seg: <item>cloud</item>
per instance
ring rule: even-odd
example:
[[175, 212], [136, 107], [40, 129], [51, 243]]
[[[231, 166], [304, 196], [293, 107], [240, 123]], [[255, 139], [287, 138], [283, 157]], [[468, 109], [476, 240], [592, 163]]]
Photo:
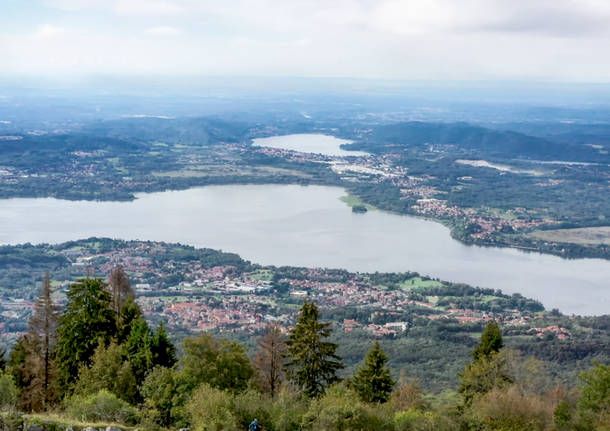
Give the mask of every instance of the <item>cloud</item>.
[[179, 14], [185, 11], [183, 5], [185, 1], [171, 0], [44, 0], [45, 4], [56, 9], [73, 12], [77, 11], [98, 10], [105, 10], [119, 15], [128, 16], [158, 16]]
[[117, 14], [122, 15], [149, 16], [161, 16], [179, 14], [184, 12], [184, 7], [181, 6], [179, 2], [162, 0], [116, 0], [115, 3], [114, 10]]
[[158, 26], [156, 27], [152, 27], [145, 30], [144, 34], [150, 35], [161, 36], [168, 36], [179, 35], [183, 33], [181, 29], [175, 27], [169, 26]]
[[49, 24], [45, 24], [39, 28], [33, 35], [33, 39], [46, 39], [53, 38], [61, 36], [65, 34], [65, 28]]
[[[344, 76], [397, 79], [538, 79], [610, 81], [610, 57], [602, 55], [610, 44], [610, 0], [404, 0], [233, 0], [226, 2], [207, 0], [31, 0], [43, 2], [46, 15], [25, 13], [23, 21], [16, 26], [0, 17], [0, 55], [3, 61], [3, 72], [18, 74], [33, 70], [49, 73], [94, 73], [125, 74], [168, 73], [234, 75]], [[35, 16], [45, 17], [36, 25], [31, 23]], [[176, 37], [188, 33], [188, 37]]]

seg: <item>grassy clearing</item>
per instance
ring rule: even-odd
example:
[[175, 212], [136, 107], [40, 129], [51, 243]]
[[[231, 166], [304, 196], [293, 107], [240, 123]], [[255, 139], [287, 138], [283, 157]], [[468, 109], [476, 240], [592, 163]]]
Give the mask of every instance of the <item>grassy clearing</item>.
[[435, 287], [439, 287], [443, 285], [441, 282], [434, 280], [425, 280], [420, 277], [413, 277], [406, 280], [400, 284], [400, 287], [405, 288], [413, 289], [424, 288]]
[[601, 244], [610, 245], [610, 226], [604, 226], [600, 227], [580, 228], [567, 229], [542, 230], [531, 232], [529, 235], [534, 238], [546, 241], [569, 243], [585, 245], [597, 245]]
[[367, 204], [360, 199], [359, 197], [354, 195], [348, 194], [348, 195], [340, 197], [339, 199], [350, 207], [359, 206], [364, 206], [369, 210], [373, 210], [377, 209], [374, 206]]
[[270, 270], [264, 269], [260, 269], [262, 270], [257, 270], [256, 272], [249, 274], [250, 278], [257, 280], [263, 280], [268, 281], [272, 280], [273, 276], [272, 272]]

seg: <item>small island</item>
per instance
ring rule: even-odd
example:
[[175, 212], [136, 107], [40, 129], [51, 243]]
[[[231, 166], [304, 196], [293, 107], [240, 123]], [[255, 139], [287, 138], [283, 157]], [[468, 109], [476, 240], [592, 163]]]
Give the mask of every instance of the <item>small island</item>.
[[368, 210], [366, 206], [364, 205], [356, 205], [352, 206], [352, 212], [355, 213], [366, 213]]

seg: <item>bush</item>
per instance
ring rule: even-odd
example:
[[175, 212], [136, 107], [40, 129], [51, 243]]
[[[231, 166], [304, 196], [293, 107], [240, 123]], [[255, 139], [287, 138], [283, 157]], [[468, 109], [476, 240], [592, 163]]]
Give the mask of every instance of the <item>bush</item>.
[[207, 384], [203, 384], [193, 391], [190, 401], [187, 403], [186, 408], [191, 420], [192, 429], [196, 431], [207, 431], [236, 430], [240, 429], [238, 419], [233, 412], [233, 396], [230, 394], [219, 389], [213, 388]]
[[304, 428], [319, 431], [375, 430], [393, 430], [391, 407], [387, 405], [369, 404], [362, 402], [356, 393], [340, 385], [335, 385], [321, 398], [311, 402], [310, 408], [303, 418]]
[[481, 429], [513, 431], [526, 430], [546, 430], [554, 423], [554, 413], [557, 403], [550, 397], [535, 395], [524, 395], [517, 386], [513, 385], [506, 389], [494, 389], [475, 401], [472, 406], [473, 419], [481, 424]]
[[128, 424], [134, 424], [138, 422], [138, 411], [127, 403], [106, 390], [100, 390], [98, 393], [87, 396], [80, 396], [76, 395], [68, 400], [66, 411], [69, 415], [75, 419], [83, 421], [93, 421], [116, 422]]
[[453, 430], [458, 428], [450, 422], [447, 418], [432, 412], [425, 412], [415, 409], [409, 409], [409, 410], [397, 412], [394, 416], [394, 425], [396, 431], [430, 431]]
[[0, 410], [11, 410], [15, 407], [19, 394], [18, 390], [11, 376], [0, 371]]

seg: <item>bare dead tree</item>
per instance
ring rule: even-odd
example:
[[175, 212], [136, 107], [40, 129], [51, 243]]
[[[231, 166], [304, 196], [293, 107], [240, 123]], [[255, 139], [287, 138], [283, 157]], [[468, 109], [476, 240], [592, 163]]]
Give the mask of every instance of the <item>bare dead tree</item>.
[[30, 383], [28, 389], [23, 392], [30, 410], [43, 410], [57, 400], [57, 389], [55, 385], [56, 372], [53, 361], [53, 357], [57, 336], [57, 328], [59, 320], [59, 308], [53, 301], [51, 283], [49, 273], [46, 273], [43, 283], [41, 293], [35, 302], [34, 309], [26, 336], [26, 350], [27, 354], [25, 372], [29, 374], [28, 379]]
[[267, 392], [274, 398], [281, 385], [285, 377], [284, 366], [284, 357], [286, 353], [286, 346], [280, 328], [276, 325], [272, 325], [266, 334], [259, 339], [258, 344], [258, 348], [253, 361], [254, 366], [257, 372], [257, 378], [261, 389]]
[[113, 303], [113, 308], [117, 316], [120, 317], [121, 309], [127, 300], [135, 296], [131, 286], [129, 278], [121, 265], [118, 265], [113, 268], [109, 276], [108, 282]]

